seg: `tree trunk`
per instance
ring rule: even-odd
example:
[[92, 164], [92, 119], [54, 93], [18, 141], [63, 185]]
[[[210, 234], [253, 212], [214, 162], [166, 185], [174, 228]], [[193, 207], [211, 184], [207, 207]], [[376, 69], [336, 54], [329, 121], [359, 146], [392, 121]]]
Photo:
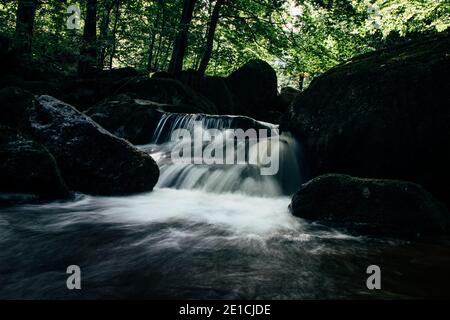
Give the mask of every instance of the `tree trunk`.
[[187, 46], [188, 38], [188, 33], [190, 24], [192, 20], [193, 12], [195, 6], [196, 0], [184, 0], [182, 14], [177, 34], [175, 38], [173, 50], [171, 59], [169, 65], [168, 71], [174, 74], [178, 73], [182, 70], [184, 58]]
[[159, 71], [160, 61], [159, 62], [162, 53], [163, 45], [163, 40], [166, 36], [166, 10], [165, 5], [163, 0], [161, 3], [161, 12], [162, 10], [161, 17], [161, 27], [158, 39], [158, 42], [155, 57], [154, 56], [153, 70], [158, 71]]
[[65, 11], [66, 13], [67, 4], [63, 1], [58, 1], [54, 6], [51, 11], [51, 16], [53, 32], [52, 34], [53, 40], [53, 44], [58, 47], [63, 37], [64, 28], [66, 27], [66, 18]]
[[158, 67], [159, 63], [158, 62], [161, 50], [162, 44], [162, 40], [163, 38], [161, 33], [160, 32], [158, 39], [158, 41], [155, 54], [153, 61], [153, 67], [152, 65], [153, 70], [158, 71]]
[[82, 46], [80, 51], [79, 72], [81, 76], [91, 75], [95, 70], [95, 66], [97, 65], [96, 30], [97, 8], [97, 0], [86, 0], [86, 13], [85, 24], [83, 34], [83, 39]]
[[153, 55], [155, 44], [156, 38], [156, 34], [155, 30], [153, 30], [150, 42], [148, 55], [147, 66], [147, 72], [152, 72], [153, 70], [152, 64], [153, 62]]
[[299, 76], [299, 90], [302, 91], [303, 91], [305, 76], [303, 73]]
[[25, 62], [31, 60], [32, 52], [32, 43], [34, 23], [37, 4], [37, 0], [19, 0], [16, 16], [16, 26], [14, 40], [14, 46], [21, 61]]
[[198, 74], [200, 77], [204, 76], [211, 57], [213, 47], [215, 32], [219, 21], [220, 13], [221, 8], [225, 2], [225, 0], [217, 0], [214, 7], [211, 17], [210, 22], [208, 29], [207, 39], [204, 52], [201, 60], [199, 69], [198, 70]]
[[111, 12], [114, 5], [114, 0], [111, 0], [107, 3], [106, 7], [106, 11], [100, 25], [100, 38], [101, 44], [100, 55], [98, 61], [98, 68], [101, 70], [104, 66], [107, 53], [107, 47], [109, 46], [108, 31], [109, 29]]
[[154, 54], [154, 50], [156, 38], [156, 30], [158, 27], [161, 17], [162, 5], [162, 1], [164, 0], [159, 0], [158, 3], [158, 9], [156, 17], [154, 22], [153, 27], [149, 48], [147, 66], [147, 71], [152, 73], [153, 69], [152, 65]]
[[112, 46], [110, 56], [109, 65], [109, 69], [112, 69], [114, 56], [116, 51], [116, 35], [119, 21], [120, 17], [120, 0], [117, 0], [116, 4], [115, 13], [115, 17], [114, 24], [112, 32]]
[[164, 68], [160, 68], [163, 70], [167, 69], [165, 67], [167, 66], [168, 69], [168, 63], [170, 55], [170, 50], [171, 46], [169, 45], [173, 42], [171, 41], [169, 41], [166, 45], [165, 51], [164, 52], [162, 61], [163, 63]]

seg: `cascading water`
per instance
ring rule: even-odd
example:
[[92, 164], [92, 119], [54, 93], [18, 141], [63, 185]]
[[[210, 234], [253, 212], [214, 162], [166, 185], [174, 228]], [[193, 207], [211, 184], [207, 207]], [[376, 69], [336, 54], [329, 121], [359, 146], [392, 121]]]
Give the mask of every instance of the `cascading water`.
[[[195, 164], [191, 163], [174, 164], [170, 160], [170, 154], [174, 151], [182, 149], [185, 143], [171, 140], [171, 136], [174, 131], [180, 129], [185, 129], [194, 135], [194, 124], [200, 122], [203, 130], [214, 129], [223, 130], [219, 139], [214, 139], [213, 143], [219, 148], [230, 138], [230, 132], [225, 132], [226, 129], [240, 129], [245, 130], [249, 128], [272, 130], [270, 129], [278, 129], [278, 126], [262, 122], [258, 122], [250, 118], [243, 117], [165, 114], [161, 119], [155, 131], [152, 144], [142, 146], [143, 150], [148, 150], [158, 162], [161, 173], [158, 186], [181, 189], [200, 189], [211, 192], [222, 193], [228, 192], [235, 193], [242, 193], [250, 195], [269, 196], [289, 195], [296, 191], [302, 181], [302, 177], [300, 173], [300, 149], [296, 140], [288, 133], [282, 133], [273, 147], [279, 150], [279, 171], [274, 175], [261, 175], [260, 169], [261, 165], [253, 165], [246, 163], [227, 165]], [[270, 142], [270, 137], [257, 140], [251, 148], [245, 141], [237, 141], [235, 152], [248, 153], [249, 163], [254, 158], [258, 158], [258, 150], [265, 149]], [[204, 162], [208, 162], [206, 158]]]
[[[276, 146], [279, 150], [279, 172], [275, 175], [262, 176], [260, 163], [232, 165], [172, 163], [170, 154], [183, 148], [183, 141], [170, 141], [171, 134], [177, 129], [195, 130], [195, 123], [201, 121], [202, 129], [276, 129], [273, 125], [242, 117], [164, 114], [155, 132], [152, 143], [141, 147], [155, 158], [161, 169], [161, 175], [157, 186], [153, 192], [127, 197], [104, 197], [80, 195], [74, 201], [10, 207], [0, 210], [0, 298], [114, 298], [265, 299], [405, 297], [405, 290], [411, 288], [404, 284], [412, 279], [418, 289], [406, 291], [410, 296], [421, 297], [440, 294], [431, 283], [420, 286], [415, 276], [427, 268], [427, 263], [436, 267], [443, 261], [432, 259], [432, 252], [442, 249], [383, 239], [371, 239], [349, 236], [337, 231], [293, 217], [288, 211], [289, 197], [302, 181], [300, 145], [288, 134], [282, 133]], [[391, 269], [407, 270], [401, 279], [389, 272], [383, 273], [383, 283], [388, 283], [390, 291], [380, 290], [368, 291], [365, 284], [367, 266], [385, 261], [388, 256], [396, 256]], [[268, 148], [272, 138], [259, 138], [252, 146], [246, 142], [236, 146], [236, 152], [239, 148], [248, 150], [247, 160], [252, 160]], [[68, 290], [66, 286], [66, 268], [73, 264], [80, 266], [82, 290]], [[230, 139], [226, 131], [221, 140]], [[421, 256], [426, 257], [427, 261], [416, 260]], [[432, 294], [427, 288], [433, 288]]]

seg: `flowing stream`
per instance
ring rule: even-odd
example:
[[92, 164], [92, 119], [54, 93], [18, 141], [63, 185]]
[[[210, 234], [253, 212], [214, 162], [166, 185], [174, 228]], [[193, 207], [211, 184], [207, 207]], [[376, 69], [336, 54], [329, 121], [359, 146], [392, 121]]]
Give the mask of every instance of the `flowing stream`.
[[[93, 299], [97, 298], [260, 299], [383, 298], [434, 297], [448, 296], [449, 281], [439, 276], [449, 271], [448, 245], [371, 238], [352, 235], [293, 217], [288, 210], [291, 195], [306, 178], [301, 161], [301, 147], [288, 133], [278, 135], [280, 156], [279, 173], [273, 176], [261, 176], [260, 165], [175, 164], [171, 163], [169, 154], [183, 147], [183, 142], [172, 142], [169, 137], [174, 130], [182, 128], [192, 132], [196, 121], [201, 121], [203, 129], [258, 128], [276, 129], [273, 125], [247, 118], [237, 117], [168, 114], [163, 116], [150, 144], [139, 147], [151, 154], [160, 166], [161, 176], [153, 192], [124, 197], [103, 197], [78, 194], [74, 200], [35, 205], [22, 205], [0, 209], [0, 298], [68, 298]], [[382, 272], [382, 290], [368, 290], [366, 286], [366, 268], [373, 264], [380, 265]], [[82, 290], [68, 290], [66, 286], [66, 267], [77, 264], [81, 269]], [[235, 148], [248, 148], [249, 157], [255, 156], [253, 149], [245, 143]], [[267, 145], [268, 138], [255, 141], [257, 146]], [[224, 133], [223, 140], [228, 139], [228, 133]]]

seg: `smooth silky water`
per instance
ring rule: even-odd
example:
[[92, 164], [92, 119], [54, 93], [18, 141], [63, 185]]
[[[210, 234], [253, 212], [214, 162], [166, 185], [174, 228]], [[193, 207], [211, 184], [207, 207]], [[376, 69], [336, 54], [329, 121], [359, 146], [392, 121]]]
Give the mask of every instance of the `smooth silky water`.
[[[450, 281], [440, 276], [450, 270], [449, 246], [352, 235], [293, 217], [288, 210], [290, 196], [304, 179], [299, 144], [288, 134], [280, 134], [280, 172], [275, 176], [261, 176], [257, 166], [243, 165], [212, 165], [174, 164], [170, 162], [170, 152], [180, 147], [180, 142], [169, 142], [170, 133], [177, 128], [192, 129], [193, 120], [201, 120], [205, 128], [233, 128], [241, 124], [236, 117], [181, 116], [168, 114], [162, 118], [151, 143], [140, 148], [152, 154], [160, 166], [161, 176], [153, 192], [123, 197], [102, 197], [77, 194], [73, 201], [11, 207], [0, 210], [0, 298], [93, 298], [263, 299], [387, 298], [434, 297], [448, 296], [447, 289]], [[366, 268], [373, 264], [380, 265], [382, 273], [382, 290], [367, 290], [366, 285]], [[66, 286], [66, 268], [70, 265], [80, 265], [82, 290], [68, 290]], [[275, 128], [267, 123], [252, 123], [260, 127]]]

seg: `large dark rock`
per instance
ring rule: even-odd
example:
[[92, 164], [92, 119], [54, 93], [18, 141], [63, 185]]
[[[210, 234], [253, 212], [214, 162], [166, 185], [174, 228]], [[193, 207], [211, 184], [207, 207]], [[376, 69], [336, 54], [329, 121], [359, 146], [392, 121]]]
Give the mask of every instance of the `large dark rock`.
[[[131, 80], [127, 78], [105, 77], [100, 79], [69, 79], [60, 85], [60, 90], [61, 94], [55, 97], [66, 102], [76, 107], [80, 111], [85, 111], [106, 98], [116, 93], [122, 85]], [[41, 92], [34, 94], [40, 94]]]
[[143, 77], [133, 79], [127, 82], [119, 88], [118, 87], [117, 93], [125, 93], [137, 98], [153, 101], [159, 103], [177, 106], [178, 108], [177, 112], [182, 113], [199, 113], [216, 114], [217, 110], [216, 106], [206, 98], [196, 92], [189, 87], [177, 80], [165, 78], [149, 78]]
[[126, 94], [133, 98], [147, 100], [162, 104], [171, 105], [173, 112], [184, 113], [198, 113], [217, 114], [217, 107], [205, 97], [186, 85], [176, 79], [162, 78], [134, 77], [118, 77], [120, 69], [108, 76], [101, 76], [95, 79], [69, 79], [60, 84], [57, 88], [37, 82], [24, 82], [19, 86], [39, 95], [43, 94], [46, 90], [57, 98], [73, 105], [80, 111], [85, 111], [113, 96], [120, 94]]
[[302, 218], [321, 221], [328, 224], [347, 227], [356, 231], [380, 235], [410, 236], [423, 235], [439, 235], [448, 234], [450, 230], [450, 216], [444, 205], [436, 201], [431, 194], [418, 185], [413, 183], [393, 180], [361, 179], [345, 175], [327, 174], [316, 178], [302, 185], [300, 189], [293, 197], [289, 208], [294, 215]]
[[0, 90], [0, 124], [11, 127], [18, 128], [23, 120], [26, 112], [30, 106], [34, 101], [34, 96], [29, 92], [17, 87], [8, 87]]
[[108, 77], [96, 79], [67, 79], [63, 81], [27, 81], [15, 76], [0, 77], [0, 88], [17, 87], [30, 92], [35, 95], [50, 95], [68, 103], [74, 106], [80, 111], [84, 111], [108, 97], [114, 94], [128, 79], [120, 78]]
[[[11, 194], [30, 194], [39, 196], [42, 198], [64, 198], [68, 196], [68, 190], [61, 176], [55, 160], [51, 154], [41, 145], [24, 137], [15, 129], [0, 125], [0, 192]], [[0, 198], [0, 203], [5, 203], [4, 193]], [[11, 200], [11, 196], [6, 197]]]
[[278, 111], [283, 112], [285, 112], [289, 110], [289, 108], [292, 104], [301, 91], [298, 90], [292, 87], [283, 87], [280, 92], [279, 96], [278, 97], [276, 106]]
[[162, 111], [166, 109], [176, 108], [175, 106], [165, 105], [146, 100], [134, 99], [125, 94], [121, 94], [106, 100], [85, 112], [89, 116], [100, 125], [118, 137], [123, 138], [134, 144], [142, 144], [149, 143], [162, 115]]
[[60, 97], [62, 98], [66, 96], [67, 91], [64, 91], [64, 89], [58, 82], [50, 81], [24, 81], [16, 85], [36, 95], [51, 95], [59, 98]]
[[44, 145], [52, 154], [55, 158], [61, 171], [63, 177], [71, 190], [92, 194], [110, 195], [136, 193], [151, 190], [158, 180], [159, 170], [154, 160], [147, 154], [137, 149], [127, 142], [112, 135], [88, 117], [84, 115], [71, 106], [49, 96], [39, 96], [28, 109], [28, 116], [22, 129], [36, 141]]
[[216, 105], [219, 114], [226, 115], [231, 115], [236, 113], [236, 103], [235, 98], [233, 94], [228, 87], [225, 78], [220, 77], [216, 76], [206, 76], [201, 82], [200, 89], [199, 89], [202, 94]]
[[[60, 98], [65, 97], [65, 93], [58, 82], [50, 81], [24, 81], [24, 80], [14, 76], [0, 78], [0, 90], [8, 88], [10, 91], [12, 87], [23, 89], [30, 92], [30, 97], [32, 94], [37, 95], [49, 95]], [[23, 92], [23, 90], [20, 91]]]
[[175, 79], [174, 75], [168, 72], [164, 71], [158, 71], [151, 74], [151, 78], [158, 79], [158, 78], [167, 79]]
[[96, 79], [103, 79], [107, 78], [111, 79], [112, 78], [116, 79], [125, 78], [130, 78], [134, 77], [139, 76], [139, 73], [135, 68], [131, 67], [124, 67], [122, 68], [117, 68], [99, 71], [95, 76]]
[[174, 78], [190, 88], [198, 92], [199, 92], [199, 88], [202, 81], [202, 80], [197, 71], [193, 69], [186, 69], [188, 70], [183, 70], [174, 74]]
[[7, 57], [12, 46], [12, 39], [9, 37], [3, 34], [0, 34], [0, 56], [1, 58], [5, 58]]
[[228, 87], [238, 99], [236, 113], [251, 116], [261, 120], [261, 116], [265, 116], [268, 110], [273, 106], [276, 101], [277, 95], [277, 77], [275, 71], [269, 64], [264, 61], [256, 59], [257, 60], [251, 60], [228, 76], [226, 82]]
[[439, 35], [429, 36], [420, 41], [410, 42], [401, 46], [360, 56], [327, 72], [317, 79], [303, 92], [295, 100], [292, 111], [284, 117], [282, 128], [293, 131], [302, 143], [307, 162], [313, 176], [331, 172], [335, 172], [374, 178], [387, 178], [418, 182], [449, 205], [450, 201], [450, 189], [447, 184], [450, 179], [450, 94], [450, 57], [448, 49], [450, 45], [449, 31]]
[[12, 44], [13, 42], [11, 38], [3, 34], [0, 34], [0, 69], [2, 75], [10, 75], [15, 73], [15, 69], [19, 68], [20, 63], [18, 57], [14, 52]]

